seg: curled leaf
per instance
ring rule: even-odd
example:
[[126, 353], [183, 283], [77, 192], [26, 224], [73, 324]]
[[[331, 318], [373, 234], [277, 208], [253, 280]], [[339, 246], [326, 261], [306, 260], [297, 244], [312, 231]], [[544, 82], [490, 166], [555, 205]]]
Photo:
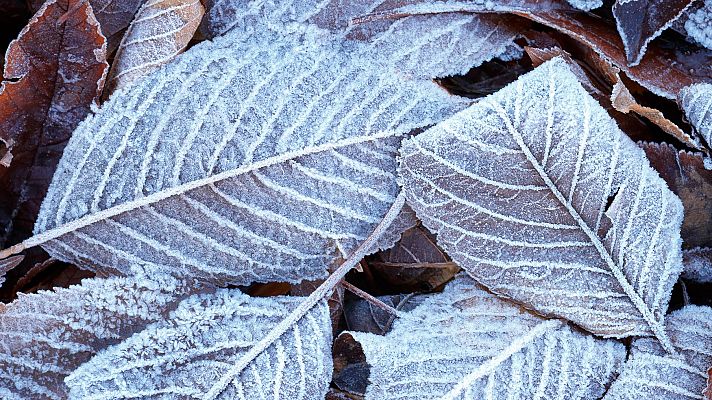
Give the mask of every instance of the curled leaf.
[[678, 101], [686, 116], [691, 125], [695, 128], [699, 135], [704, 139], [708, 146], [712, 146], [712, 84], [696, 84], [684, 88], [679, 95]]

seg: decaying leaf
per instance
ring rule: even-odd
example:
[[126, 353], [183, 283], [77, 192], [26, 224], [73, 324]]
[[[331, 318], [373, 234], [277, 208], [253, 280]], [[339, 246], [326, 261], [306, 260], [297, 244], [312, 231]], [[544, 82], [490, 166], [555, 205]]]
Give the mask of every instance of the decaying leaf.
[[649, 338], [637, 339], [633, 342], [629, 357], [622, 368], [622, 372], [610, 388], [603, 400], [623, 400], [654, 399], [667, 400], [700, 399], [706, 386], [707, 370], [712, 363], [712, 308], [691, 305], [668, 315], [666, 325], [672, 341], [681, 354], [678, 358], [668, 355], [655, 340]]
[[630, 66], [638, 65], [646, 50], [649, 43], [658, 36], [683, 14], [686, 9], [692, 4], [693, 0], [617, 0], [612, 7], [618, 31], [623, 42], [628, 63]]
[[[300, 1], [280, 0], [269, 2], [258, 0], [209, 0], [203, 29], [208, 37], [218, 36], [233, 29], [248, 30], [261, 25], [277, 27], [298, 23], [310, 23], [329, 31], [345, 40], [370, 43], [371, 52], [385, 59], [392, 58], [400, 60], [396, 67], [400, 71], [422, 77], [432, 78], [466, 73], [469, 69], [506, 52], [512, 45], [517, 33], [511, 26], [516, 23], [510, 17], [456, 14], [422, 15], [396, 20], [382, 20], [353, 25], [351, 19], [376, 11], [381, 7], [392, 5], [391, 0], [304, 0]], [[409, 50], [417, 47], [415, 53]]]
[[[100, 397], [104, 399], [137, 398], [148, 399], [172, 397], [177, 398], [204, 398], [216, 379], [231, 369], [250, 348], [256, 344], [304, 299], [300, 297], [251, 298], [237, 290], [222, 289], [213, 294], [196, 295], [183, 301], [168, 319], [152, 325], [141, 332], [108, 349], [77, 369], [66, 381], [71, 390], [71, 396], [79, 399]], [[332, 370], [331, 349], [331, 331], [328, 306], [324, 300], [313, 308], [274, 343], [244, 368], [218, 398], [223, 399], [247, 399], [274, 398], [304, 400], [324, 398], [330, 382]]]
[[108, 65], [105, 60], [105, 40], [100, 31], [89, 4], [80, 0], [50, 0], [45, 3], [7, 50], [4, 76], [5, 80], [0, 88], [0, 193], [0, 247], [23, 240], [31, 234], [34, 222], [63, 149], [77, 124], [88, 114], [90, 106], [101, 91]]
[[[363, 299], [358, 299], [348, 301], [345, 306], [344, 313], [346, 324], [349, 330], [374, 333], [374, 334], [383, 335], [390, 331], [397, 316], [382, 309]], [[399, 295], [381, 296], [377, 297], [378, 300], [398, 311], [409, 311], [416, 307], [423, 298], [412, 294], [401, 294]]]
[[137, 79], [146, 75], [172, 60], [185, 49], [192, 38], [199, 25], [204, 13], [204, 8], [199, 0], [148, 0], [142, 6], [126, 32], [114, 59], [106, 88], [111, 92], [126, 86]]
[[527, 399], [543, 398], [560, 399], [598, 399], [613, 379], [625, 356], [624, 346], [613, 340], [598, 339], [571, 328], [563, 321], [544, 319], [525, 310], [484, 290], [469, 277], [461, 276], [447, 285], [443, 293], [429, 296], [405, 318], [399, 318], [386, 336], [357, 332], [345, 332], [336, 342], [355, 339], [362, 348], [370, 368], [366, 399]]
[[692, 249], [683, 251], [683, 263], [684, 269], [682, 275], [683, 278], [702, 283], [712, 283], [712, 248], [694, 248]]
[[5, 279], [5, 274], [10, 270], [20, 264], [20, 262], [24, 259], [24, 255], [16, 255], [8, 258], [0, 260], [0, 286], [4, 285]]
[[696, 84], [684, 88], [679, 95], [678, 101], [686, 116], [691, 125], [695, 128], [698, 134], [704, 139], [708, 146], [712, 146], [712, 84]]
[[8, 304], [0, 304], [0, 335], [3, 344], [0, 348], [0, 396], [4, 399], [67, 399], [67, 388], [63, 381], [72, 371], [106, 346], [117, 343], [150, 323], [161, 319], [190, 290], [197, 290], [192, 284], [165, 276], [141, 275], [130, 278], [89, 279], [76, 286], [54, 291], [44, 291], [29, 295], [20, 294], [18, 299]]
[[147, 262], [164, 266], [169, 273], [201, 277], [217, 283], [292, 282], [325, 277], [327, 268], [342, 257], [350, 254], [381, 220], [398, 192], [395, 157], [401, 137], [414, 129], [433, 124], [466, 106], [466, 100], [451, 96], [430, 81], [385, 72], [400, 61], [372, 55], [362, 44], [334, 42], [322, 31], [303, 26], [304, 32], [287, 35], [268, 30], [246, 35], [234, 30], [221, 38], [195, 46], [172, 63], [109, 100], [98, 113], [84, 121], [75, 132], [45, 201], [32, 244], [42, 244], [54, 257], [108, 273], [125, 272], [131, 264]]
[[643, 143], [639, 145], [644, 150], [651, 165], [665, 181], [670, 189], [681, 199], [685, 212], [681, 232], [683, 247], [688, 249], [696, 247], [712, 247], [712, 171], [706, 169], [702, 154], [685, 151], [679, 151], [669, 144]]
[[588, 95], [562, 59], [557, 58], [522, 76], [514, 83], [403, 144], [400, 165], [401, 180], [409, 202], [425, 226], [438, 236], [438, 244], [466, 271], [490, 289], [545, 314], [566, 318], [594, 333], [609, 337], [655, 335], [671, 351], [662, 323], [672, 288], [682, 268], [679, 230], [683, 215], [683, 206], [648, 163], [644, 154], [619, 128], [595, 100]]

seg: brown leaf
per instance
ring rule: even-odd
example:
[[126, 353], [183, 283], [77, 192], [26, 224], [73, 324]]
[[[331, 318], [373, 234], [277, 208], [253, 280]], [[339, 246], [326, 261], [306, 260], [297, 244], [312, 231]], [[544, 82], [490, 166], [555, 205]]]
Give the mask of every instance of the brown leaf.
[[[353, 298], [353, 300], [347, 301], [344, 310], [344, 315], [346, 322], [347, 329], [363, 332], [368, 332], [376, 334], [383, 335], [389, 332], [396, 316], [372, 304], [366, 300], [359, 298]], [[377, 297], [378, 300], [398, 311], [410, 311], [418, 305], [423, 298], [410, 294], [402, 295], [381, 296]]]
[[109, 77], [107, 88], [110, 92], [126, 86], [135, 80], [146, 75], [165, 64], [184, 51], [197, 29], [204, 13], [204, 8], [199, 0], [149, 0], [140, 9], [128, 29], [116, 54]]
[[706, 247], [712, 247], [712, 171], [705, 169], [703, 158], [699, 153], [692, 153], [685, 151], [679, 151], [669, 144], [643, 143], [640, 145], [646, 153], [652, 167], [657, 170], [672, 191], [681, 199], [685, 212], [681, 232], [681, 236], [683, 240], [683, 248]]
[[4, 285], [5, 279], [5, 274], [10, 270], [20, 264], [24, 257], [23, 255], [15, 255], [17, 256], [12, 256], [8, 258], [0, 260], [0, 286]]
[[707, 376], [708, 374], [707, 381], [707, 385], [704, 392], [703, 393], [705, 400], [712, 400], [712, 367], [709, 367], [707, 371]]
[[687, 8], [692, 4], [693, 0], [617, 0], [612, 8], [619, 34], [623, 41], [628, 64], [632, 66], [639, 64], [649, 43], [671, 24], [680, 17]]
[[4, 195], [0, 199], [0, 225], [4, 228], [0, 235], [0, 244], [17, 242], [31, 235], [34, 221], [64, 147], [75, 127], [88, 113], [91, 105], [101, 91], [108, 65], [105, 59], [105, 42], [89, 3], [77, 0], [48, 0], [8, 49], [4, 74], [6, 80], [0, 87], [0, 156], [8, 166], [0, 166], [0, 188]]

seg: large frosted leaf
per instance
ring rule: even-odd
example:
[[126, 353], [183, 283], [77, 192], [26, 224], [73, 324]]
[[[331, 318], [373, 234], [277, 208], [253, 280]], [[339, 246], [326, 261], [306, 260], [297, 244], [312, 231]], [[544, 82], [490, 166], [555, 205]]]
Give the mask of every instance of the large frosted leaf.
[[118, 92], [100, 110], [77, 128], [56, 173], [35, 228], [37, 235], [25, 244], [42, 244], [54, 257], [110, 273], [126, 273], [129, 265], [149, 261], [177, 274], [188, 274], [219, 283], [244, 284], [255, 281], [297, 281], [322, 278], [330, 264], [354, 249], [373, 230], [393, 201], [397, 191], [395, 158], [401, 135], [436, 122], [464, 107], [466, 101], [449, 95], [433, 83], [384, 72], [386, 66], [369, 57], [359, 55], [360, 45], [341, 46], [322, 31], [306, 29], [286, 37], [268, 30], [250, 36], [233, 31], [211, 43], [196, 46], [173, 62], [125, 91]]
[[712, 146], [712, 84], [700, 83], [683, 88], [680, 92], [678, 99], [687, 119], [709, 146]]
[[690, 305], [669, 315], [667, 319], [667, 327], [673, 344], [680, 351], [681, 357], [677, 358], [667, 355], [655, 340], [649, 338], [637, 339], [633, 343], [629, 358], [624, 365], [620, 376], [615, 382], [603, 400], [621, 400], [646, 399], [673, 400], [702, 399], [702, 393], [706, 386], [708, 368], [712, 365], [712, 308]]
[[683, 212], [681, 203], [650, 166], [642, 150], [623, 134], [605, 111], [582, 87], [562, 59], [554, 59], [525, 75], [512, 84], [402, 145], [400, 172], [409, 203], [427, 227], [437, 234], [439, 245], [470, 274], [493, 291], [512, 298], [540, 312], [569, 319], [592, 332], [608, 337], [654, 334], [666, 343], [663, 321], [673, 284], [681, 270], [681, 241], [679, 233]]
[[18, 299], [8, 304], [0, 304], [0, 397], [4, 399], [66, 399], [67, 389], [63, 381], [66, 376], [104, 347], [115, 343], [165, 316], [191, 288], [190, 284], [164, 276], [142, 276], [129, 278], [89, 279], [78, 285], [54, 291], [44, 291], [29, 295], [19, 294]]
[[[252, 298], [236, 290], [219, 290], [216, 294], [194, 296], [182, 302], [167, 320], [157, 323], [119, 344], [106, 350], [78, 369], [66, 380], [71, 389], [71, 398], [81, 399], [96, 398], [106, 399], [123, 398], [202, 398], [220, 376], [230, 370], [249, 349], [257, 343], [302, 301], [301, 297]], [[323, 299], [294, 325], [241, 371], [218, 398], [225, 399], [261, 399], [266, 398], [302, 400], [324, 399], [332, 373], [331, 346], [331, 331], [328, 305]]]
[[304, 0], [300, 1], [282, 0], [267, 2], [259, 0], [209, 0], [207, 4], [207, 12], [203, 28], [210, 37], [218, 36], [232, 29], [248, 30], [260, 25], [268, 25], [278, 30], [289, 31], [293, 23], [312, 23], [346, 40], [369, 42], [369, 52], [383, 60], [391, 60], [394, 68], [405, 73], [426, 77], [440, 77], [465, 73], [470, 69], [505, 52], [508, 47], [516, 46], [512, 41], [517, 35], [513, 18], [503, 16], [463, 14], [420, 15], [397, 19], [382, 19], [354, 24], [352, 19], [376, 12], [383, 7], [392, 7], [397, 3], [390, 0]]
[[546, 320], [484, 290], [468, 277], [462, 276], [447, 285], [443, 293], [429, 297], [405, 317], [397, 319], [392, 330], [385, 337], [368, 333], [348, 332], [360, 343], [370, 367], [366, 399], [536, 399], [597, 399], [604, 393], [625, 358], [625, 347], [616, 341], [599, 339], [572, 329], [561, 320]]

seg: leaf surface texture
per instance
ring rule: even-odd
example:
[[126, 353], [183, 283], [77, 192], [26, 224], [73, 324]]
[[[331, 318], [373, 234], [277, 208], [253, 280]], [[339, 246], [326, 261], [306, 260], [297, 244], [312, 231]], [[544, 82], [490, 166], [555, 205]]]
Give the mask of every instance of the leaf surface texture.
[[564, 60], [556, 57], [494, 94], [402, 145], [400, 171], [408, 201], [426, 226], [437, 235], [439, 245], [472, 276], [492, 290], [545, 314], [567, 318], [588, 330], [604, 336], [656, 335], [666, 343], [663, 320], [673, 285], [681, 271], [681, 240], [679, 234], [683, 213], [680, 201], [650, 166], [642, 151], [618, 129], [615, 123], [578, 82]]

